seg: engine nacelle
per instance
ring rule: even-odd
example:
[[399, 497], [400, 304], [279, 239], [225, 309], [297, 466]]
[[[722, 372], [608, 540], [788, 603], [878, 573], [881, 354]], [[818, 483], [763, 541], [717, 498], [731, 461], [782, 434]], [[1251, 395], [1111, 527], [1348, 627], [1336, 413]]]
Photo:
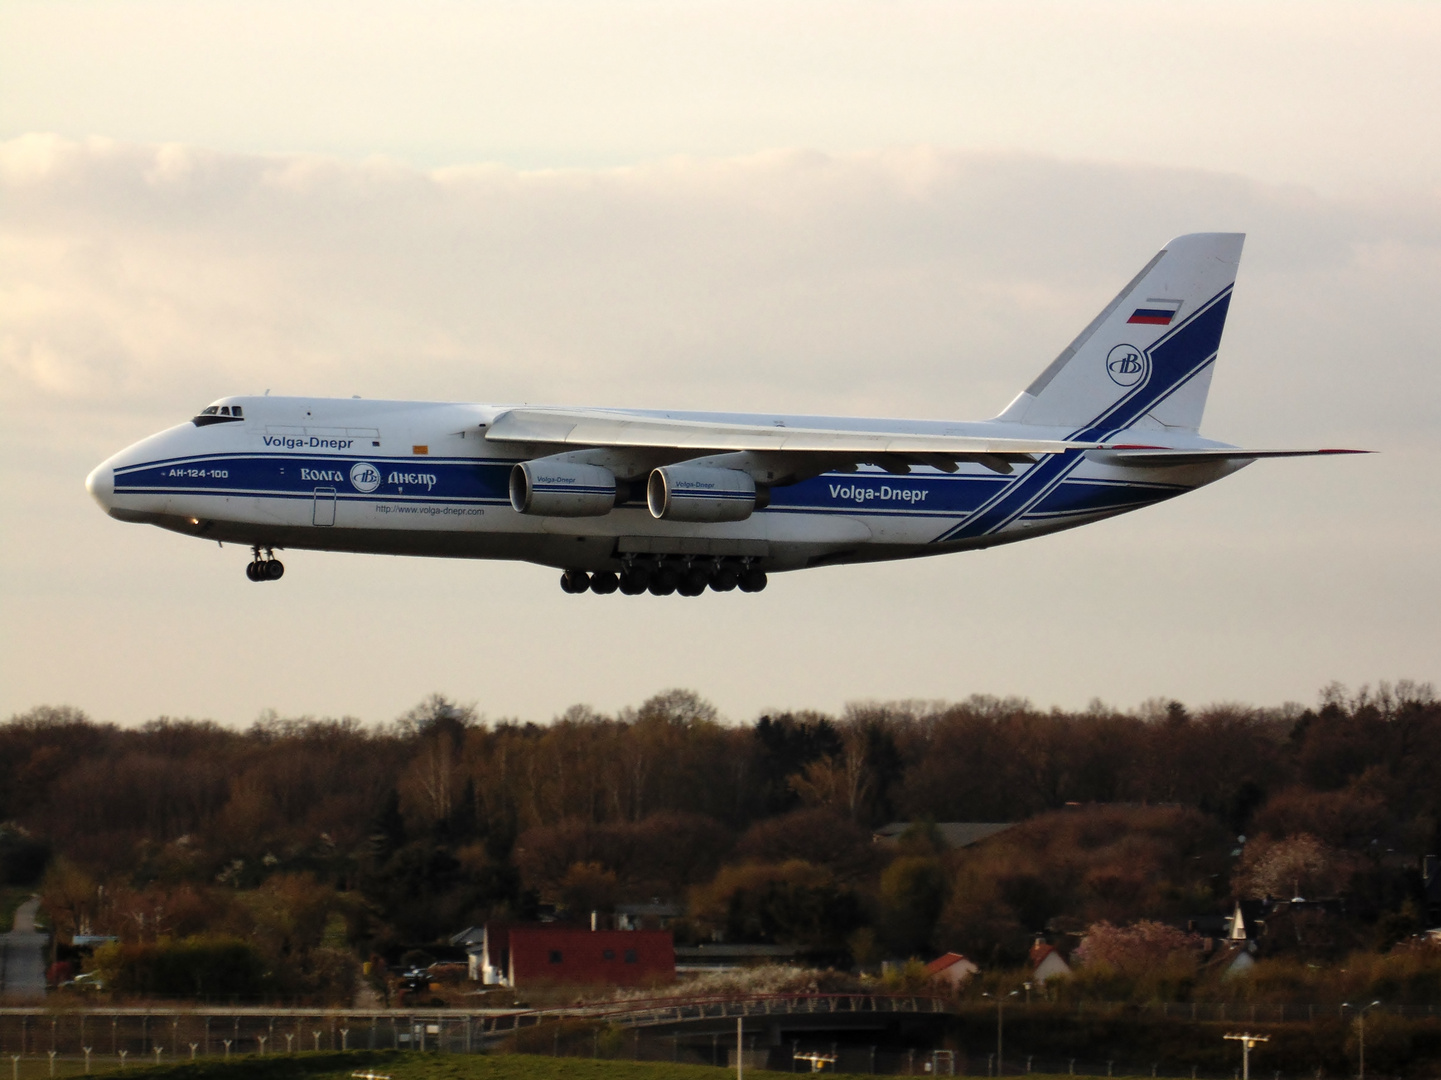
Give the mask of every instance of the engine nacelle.
[[769, 490], [756, 482], [749, 474], [736, 470], [681, 465], [656, 468], [650, 474], [647, 486], [647, 503], [652, 516], [659, 520], [694, 522], [715, 522], [745, 520], [755, 509], [764, 507], [768, 501]]
[[509, 489], [511, 505], [519, 513], [543, 516], [568, 517], [602, 516], [609, 513], [616, 503], [617, 483], [614, 474], [607, 469], [597, 466], [538, 459], [517, 464], [511, 471]]

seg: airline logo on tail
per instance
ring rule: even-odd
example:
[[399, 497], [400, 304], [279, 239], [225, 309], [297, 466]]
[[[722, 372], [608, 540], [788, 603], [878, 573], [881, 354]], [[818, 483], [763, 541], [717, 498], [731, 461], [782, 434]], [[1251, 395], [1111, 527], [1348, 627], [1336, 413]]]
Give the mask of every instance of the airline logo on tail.
[[1113, 382], [1123, 387], [1130, 387], [1136, 385], [1148, 374], [1149, 364], [1148, 356], [1131, 344], [1120, 344], [1111, 349], [1106, 360], [1106, 370]]
[[1148, 298], [1143, 306], [1136, 309], [1127, 321], [1130, 324], [1141, 324], [1169, 326], [1174, 319], [1182, 305], [1181, 300], [1167, 300]]

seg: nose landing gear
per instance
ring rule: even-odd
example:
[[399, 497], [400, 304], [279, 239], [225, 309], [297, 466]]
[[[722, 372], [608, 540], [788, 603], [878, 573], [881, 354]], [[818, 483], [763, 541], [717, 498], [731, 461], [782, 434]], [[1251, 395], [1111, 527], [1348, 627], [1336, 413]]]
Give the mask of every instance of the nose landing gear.
[[262, 549], [260, 545], [255, 545], [252, 550], [253, 558], [246, 568], [246, 576], [251, 582], [272, 581], [280, 579], [284, 573], [284, 564], [274, 557], [273, 550], [269, 547], [263, 548], [264, 555], [262, 559]]

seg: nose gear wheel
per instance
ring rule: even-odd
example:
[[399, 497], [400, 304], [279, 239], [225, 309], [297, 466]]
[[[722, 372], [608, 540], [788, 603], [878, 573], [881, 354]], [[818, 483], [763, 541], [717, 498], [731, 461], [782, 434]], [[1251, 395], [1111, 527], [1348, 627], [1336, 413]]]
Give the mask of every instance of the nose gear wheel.
[[259, 544], [252, 548], [253, 554], [252, 560], [246, 567], [246, 576], [251, 582], [273, 581], [278, 580], [284, 575], [284, 566], [282, 562], [274, 557], [273, 549], [269, 547], [262, 548]]

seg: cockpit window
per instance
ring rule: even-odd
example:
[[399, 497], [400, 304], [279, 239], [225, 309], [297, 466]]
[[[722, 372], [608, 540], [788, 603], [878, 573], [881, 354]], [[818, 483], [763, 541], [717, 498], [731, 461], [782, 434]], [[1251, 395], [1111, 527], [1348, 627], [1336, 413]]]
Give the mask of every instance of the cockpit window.
[[192, 419], [192, 423], [197, 427], [243, 420], [243, 411], [241, 406], [212, 405], [205, 408]]

